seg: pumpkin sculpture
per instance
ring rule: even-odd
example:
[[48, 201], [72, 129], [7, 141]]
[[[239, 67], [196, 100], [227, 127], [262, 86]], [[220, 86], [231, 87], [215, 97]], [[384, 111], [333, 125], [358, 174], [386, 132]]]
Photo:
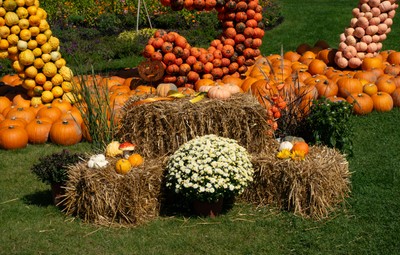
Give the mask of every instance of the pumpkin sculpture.
[[264, 33], [262, 19], [262, 9], [257, 0], [223, 1], [176, 1], [160, 0], [164, 6], [169, 6], [174, 10], [178, 11], [184, 8], [190, 10], [196, 9], [200, 11], [216, 9], [218, 13], [218, 19], [222, 22], [223, 31], [219, 38], [212, 41], [208, 49], [200, 48], [191, 46], [184, 37], [175, 32], [168, 32], [164, 30], [158, 30], [148, 42], [143, 51], [143, 56], [151, 60], [161, 60], [165, 66], [166, 74], [163, 81], [176, 83], [178, 81], [183, 81], [177, 86], [185, 86], [184, 81], [193, 86], [199, 78], [203, 78], [220, 79], [229, 74], [237, 76], [246, 72], [249, 66], [253, 65], [256, 59], [261, 53], [259, 49]]
[[382, 43], [386, 38], [391, 29], [398, 4], [394, 1], [382, 0], [372, 0], [370, 1], [360, 0], [357, 8], [354, 8], [352, 12], [353, 16], [350, 22], [350, 26], [346, 28], [344, 32], [340, 36], [340, 41], [338, 50], [335, 55], [335, 62], [340, 68], [344, 68], [348, 67], [353, 68], [357, 68], [361, 66], [365, 58], [375, 57], [382, 48]]
[[[28, 91], [27, 94], [31, 97], [43, 97], [41, 92], [45, 83], [50, 83], [57, 88], [53, 97], [49, 97], [48, 93], [43, 94], [45, 97], [43, 101], [50, 102], [55, 98], [61, 97], [65, 91], [59, 86], [64, 82], [71, 82], [72, 78], [72, 71], [66, 66], [66, 62], [62, 57], [59, 51], [59, 39], [54, 36], [47, 21], [47, 12], [43, 9], [39, 7], [39, 1], [21, 1], [8, 0], [4, 1], [0, 1], [0, 6], [4, 12], [2, 16], [3, 23], [1, 27], [3, 32], [2, 38], [6, 38], [9, 45], [0, 51], [0, 58], [4, 59], [7, 58], [11, 59], [13, 68], [19, 75], [22, 80], [17, 83], [17, 81], [9, 82], [10, 86], [20, 84]], [[6, 36], [7, 32], [10, 35]]]

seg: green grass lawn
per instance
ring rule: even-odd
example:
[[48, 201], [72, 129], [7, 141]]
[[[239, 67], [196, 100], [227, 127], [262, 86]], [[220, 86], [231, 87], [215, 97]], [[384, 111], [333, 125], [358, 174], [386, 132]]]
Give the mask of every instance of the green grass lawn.
[[[398, 146], [400, 139], [400, 108], [387, 113], [373, 113], [367, 116], [355, 116], [351, 118], [355, 128], [354, 147], [354, 156], [348, 160], [352, 177], [352, 192], [350, 198], [330, 218], [320, 221], [303, 219], [287, 212], [279, 211], [272, 207], [256, 208], [243, 204], [236, 204], [231, 211], [214, 219], [175, 217], [161, 217], [145, 225], [132, 228], [116, 228], [100, 227], [83, 223], [78, 219], [65, 216], [60, 210], [52, 205], [49, 186], [43, 184], [30, 172], [30, 168], [40, 156], [61, 150], [61, 147], [50, 144], [35, 146], [30, 145], [25, 149], [14, 151], [0, 151], [0, 254], [182, 254], [352, 254], [400, 254], [400, 157]], [[333, 2], [329, 0], [307, 1], [281, 0], [285, 19], [282, 25], [266, 33], [263, 46], [263, 54], [278, 53], [282, 44], [285, 50], [294, 50], [298, 44], [305, 42], [312, 44], [319, 39], [327, 40], [332, 46], [338, 42], [339, 35], [349, 23], [351, 16], [351, 9], [357, 5], [358, 1], [341, 0]], [[385, 49], [399, 49], [396, 29], [400, 31], [399, 24], [385, 43]], [[88, 151], [91, 147], [86, 142], [68, 148], [73, 151]]]

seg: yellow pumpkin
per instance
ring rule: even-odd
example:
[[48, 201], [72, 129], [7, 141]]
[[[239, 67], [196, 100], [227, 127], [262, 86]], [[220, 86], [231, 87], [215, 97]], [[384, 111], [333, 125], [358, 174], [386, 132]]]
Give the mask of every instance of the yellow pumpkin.
[[38, 72], [38, 71], [34, 66], [30, 66], [25, 69], [25, 73], [26, 77], [31, 78], [33, 78], [31, 79], [35, 78]]
[[50, 54], [52, 50], [52, 49], [51, 45], [47, 42], [45, 43], [40, 47], [43, 53]]
[[51, 90], [51, 92], [55, 98], [58, 98], [62, 96], [64, 92], [60, 86], [54, 86]]
[[51, 79], [51, 81], [53, 84], [54, 85], [61, 85], [63, 81], [63, 77], [59, 74], [55, 74]]
[[27, 66], [32, 65], [35, 59], [35, 57], [32, 51], [28, 49], [19, 54], [19, 60], [21, 64]]
[[53, 36], [52, 35], [48, 41], [49, 45], [50, 44], [52, 48], [52, 50], [57, 50], [59, 46], [59, 39]]
[[[105, 155], [109, 157], [115, 157], [123, 154], [123, 151], [119, 149], [120, 143], [117, 141], [111, 141], [106, 147], [106, 151]], [[63, 99], [64, 101], [64, 98]]]
[[59, 75], [60, 73], [64, 80], [65, 81], [71, 81], [73, 76], [73, 72], [72, 71], [69, 67], [65, 66], [62, 66], [59, 70]]
[[135, 153], [133, 154], [128, 157], [128, 161], [131, 163], [132, 167], [136, 167], [142, 165], [144, 161], [143, 157], [139, 154], [137, 153]]
[[19, 19], [18, 15], [14, 12], [7, 12], [4, 17], [6, 25], [10, 27], [14, 25], [17, 25], [19, 23]]
[[115, 169], [118, 174], [120, 174], [124, 175], [130, 172], [130, 171], [132, 167], [131, 163], [126, 159], [120, 159], [116, 162], [115, 167]]
[[43, 91], [42, 96], [41, 94], [41, 99], [43, 103], [48, 103], [52, 102], [52, 101], [54, 98], [54, 96], [52, 92], [50, 91]]
[[31, 34], [29, 30], [27, 29], [23, 29], [21, 30], [19, 35], [21, 39], [27, 42], [30, 40], [31, 36]]
[[50, 62], [47, 62], [44, 66], [42, 70], [45, 76], [48, 77], [53, 77], [57, 72], [57, 68], [54, 63]]

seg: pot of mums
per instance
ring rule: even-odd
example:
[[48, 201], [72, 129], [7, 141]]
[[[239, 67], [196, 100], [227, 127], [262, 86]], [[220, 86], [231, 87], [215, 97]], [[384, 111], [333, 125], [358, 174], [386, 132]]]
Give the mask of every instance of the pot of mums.
[[168, 189], [188, 199], [191, 203], [195, 212], [201, 216], [208, 216], [212, 218], [221, 213], [224, 199], [230, 199], [242, 193], [244, 190], [253, 179], [253, 169], [249, 155], [246, 149], [238, 144], [236, 140], [226, 138], [211, 134], [195, 138], [182, 145], [168, 160], [166, 168], [166, 177], [165, 182]]
[[31, 168], [31, 170], [37, 177], [41, 181], [46, 184], [50, 184], [52, 193], [53, 203], [59, 206], [62, 199], [62, 195], [65, 193], [64, 186], [68, 179], [68, 171], [69, 167], [79, 162], [84, 160], [84, 154], [78, 153], [73, 153], [66, 149], [63, 149], [62, 151], [43, 156], [39, 158], [39, 162], [35, 163]]

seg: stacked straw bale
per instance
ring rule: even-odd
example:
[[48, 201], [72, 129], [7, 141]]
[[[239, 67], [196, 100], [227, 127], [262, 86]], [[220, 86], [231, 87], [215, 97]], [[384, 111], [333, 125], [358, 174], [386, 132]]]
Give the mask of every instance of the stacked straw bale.
[[253, 163], [255, 171], [253, 184], [245, 190], [240, 199], [258, 206], [270, 204], [304, 217], [317, 219], [326, 218], [336, 207], [340, 203], [350, 194], [350, 181], [351, 173], [349, 172], [348, 163], [344, 155], [337, 150], [323, 146], [311, 146], [309, 154], [306, 156], [304, 161], [295, 161], [291, 159], [280, 159], [276, 157], [277, 149], [272, 153], [265, 153], [257, 155], [253, 155]]
[[266, 123], [267, 118], [265, 110], [252, 95], [240, 93], [227, 100], [218, 100], [206, 98], [201, 101], [196, 103], [192, 103], [187, 99], [182, 99], [171, 101], [161, 101], [133, 106], [140, 98], [134, 96], [125, 106], [125, 113], [122, 118], [120, 127], [117, 136], [122, 141], [130, 141], [138, 145], [137, 150], [141, 155], [151, 158], [173, 154], [181, 145], [197, 136], [201, 136], [209, 134], [214, 134], [236, 140], [251, 153], [259, 153], [269, 146], [273, 139], [266, 134], [270, 132], [270, 126]]

